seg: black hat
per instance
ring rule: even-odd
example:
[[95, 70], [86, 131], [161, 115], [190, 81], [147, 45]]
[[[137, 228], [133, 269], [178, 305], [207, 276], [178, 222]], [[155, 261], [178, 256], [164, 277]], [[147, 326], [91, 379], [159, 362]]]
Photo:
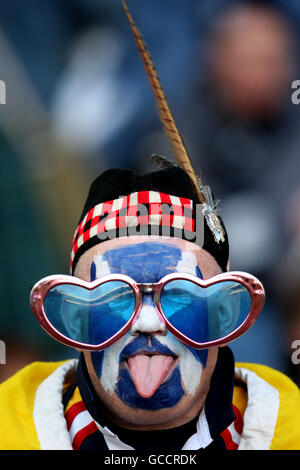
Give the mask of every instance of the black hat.
[[[191, 219], [195, 222], [193, 227], [202, 230], [201, 246], [213, 256], [223, 271], [226, 271], [229, 254], [228, 240], [225, 228], [220, 218], [218, 218], [224, 235], [224, 242], [216, 241], [214, 234], [210, 227], [206, 217], [201, 217], [202, 225], [197, 225], [196, 215], [200, 213], [195, 210], [199, 202], [195, 193], [189, 177], [183, 169], [176, 166], [148, 173], [140, 174], [134, 171], [126, 169], [109, 169], [96, 178], [92, 184], [73, 239], [72, 268], [72, 273], [80, 256], [91, 247], [110, 238], [114, 238], [131, 234], [119, 228], [119, 224], [115, 224], [112, 232], [105, 228], [91, 232], [91, 227], [97, 226], [112, 214], [113, 221], [127, 215], [129, 206], [128, 199], [131, 195], [142, 194], [143, 205], [149, 208], [149, 195], [157, 202], [157, 194], [160, 199], [160, 209], [164, 210], [162, 203], [167, 203], [167, 195], [187, 200], [192, 201], [192, 209], [189, 213], [188, 207], [184, 213], [185, 217]], [[192, 230], [176, 230], [168, 223], [169, 230], [168, 234], [172, 237], [178, 237], [192, 241], [191, 234]], [[147, 234], [154, 234], [148, 218], [144, 225], [148, 230]], [[135, 231], [136, 235], [144, 235], [146, 231]], [[98, 236], [104, 232], [109, 237]], [[158, 224], [156, 228], [162, 229], [162, 226]], [[171, 199], [168, 206], [172, 206]], [[161, 235], [161, 231], [155, 233]], [[115, 202], [120, 203], [114, 206]], [[102, 203], [106, 203], [106, 208]]]

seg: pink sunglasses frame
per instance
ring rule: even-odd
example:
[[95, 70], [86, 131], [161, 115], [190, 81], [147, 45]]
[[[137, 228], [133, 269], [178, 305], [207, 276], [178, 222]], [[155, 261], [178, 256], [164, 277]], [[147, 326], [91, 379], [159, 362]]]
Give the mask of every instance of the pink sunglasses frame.
[[[245, 333], [255, 322], [263, 307], [265, 299], [265, 291], [263, 286], [257, 278], [250, 274], [238, 271], [233, 271], [220, 274], [205, 280], [199, 278], [193, 275], [177, 273], [169, 274], [165, 276], [157, 283], [146, 283], [140, 284], [136, 282], [128, 276], [119, 274], [106, 275], [94, 281], [88, 282], [73, 276], [65, 275], [56, 275], [48, 276], [42, 279], [33, 286], [30, 295], [30, 306], [35, 316], [43, 329], [52, 337], [58, 341], [68, 346], [81, 350], [100, 351], [111, 345], [127, 333], [138, 318], [142, 304], [142, 297], [143, 293], [153, 293], [156, 311], [160, 319], [166, 327], [174, 336], [185, 344], [196, 349], [206, 349], [210, 347], [225, 345]], [[82, 287], [86, 289], [91, 290], [99, 286], [104, 283], [113, 280], [123, 281], [128, 284], [133, 290], [135, 297], [135, 306], [132, 315], [124, 326], [114, 335], [104, 342], [97, 345], [82, 343], [71, 339], [63, 335], [52, 325], [48, 319], [44, 309], [44, 300], [50, 289], [62, 284], [70, 284]], [[192, 340], [175, 328], [168, 320], [164, 314], [161, 306], [160, 297], [161, 292], [165, 285], [174, 279], [179, 280], [188, 280], [200, 286], [205, 288], [218, 283], [226, 281], [233, 281], [242, 284], [248, 291], [251, 297], [251, 306], [248, 314], [245, 320], [238, 328], [228, 335], [222, 338], [203, 343], [199, 343]]]

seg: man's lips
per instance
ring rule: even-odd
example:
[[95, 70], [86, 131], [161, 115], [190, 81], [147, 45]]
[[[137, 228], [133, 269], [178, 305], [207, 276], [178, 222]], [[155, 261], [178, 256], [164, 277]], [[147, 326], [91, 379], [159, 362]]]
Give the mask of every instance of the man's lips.
[[150, 398], [165, 380], [176, 365], [177, 361], [175, 355], [162, 354], [156, 351], [148, 351], [141, 351], [127, 358], [127, 362], [131, 377], [138, 393], [144, 398]]

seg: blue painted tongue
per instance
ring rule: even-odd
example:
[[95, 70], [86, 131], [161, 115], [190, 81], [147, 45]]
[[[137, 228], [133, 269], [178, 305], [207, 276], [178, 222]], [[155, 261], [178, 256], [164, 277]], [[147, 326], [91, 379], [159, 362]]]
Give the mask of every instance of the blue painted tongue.
[[162, 383], [170, 371], [171, 367], [174, 362], [174, 358], [172, 356], [164, 355], [158, 355], [160, 354], [150, 356], [143, 354], [139, 354], [131, 357], [128, 360], [129, 368], [131, 376], [137, 391], [142, 398], [151, 398]]

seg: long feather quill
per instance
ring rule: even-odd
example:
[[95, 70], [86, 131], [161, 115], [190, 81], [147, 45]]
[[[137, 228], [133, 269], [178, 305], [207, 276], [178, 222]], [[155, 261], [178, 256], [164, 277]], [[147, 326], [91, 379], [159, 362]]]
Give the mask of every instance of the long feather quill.
[[198, 184], [199, 178], [196, 174], [191, 162], [190, 158], [182, 138], [176, 124], [169, 106], [158, 76], [157, 72], [150, 54], [140, 33], [135, 24], [126, 4], [125, 0], [121, 0], [127, 17], [132, 30], [135, 41], [138, 49], [149, 81], [153, 92], [160, 119], [163, 125], [167, 137], [171, 145], [176, 161], [183, 169], [186, 172], [190, 179], [200, 203], [205, 203], [205, 198], [201, 192]]

